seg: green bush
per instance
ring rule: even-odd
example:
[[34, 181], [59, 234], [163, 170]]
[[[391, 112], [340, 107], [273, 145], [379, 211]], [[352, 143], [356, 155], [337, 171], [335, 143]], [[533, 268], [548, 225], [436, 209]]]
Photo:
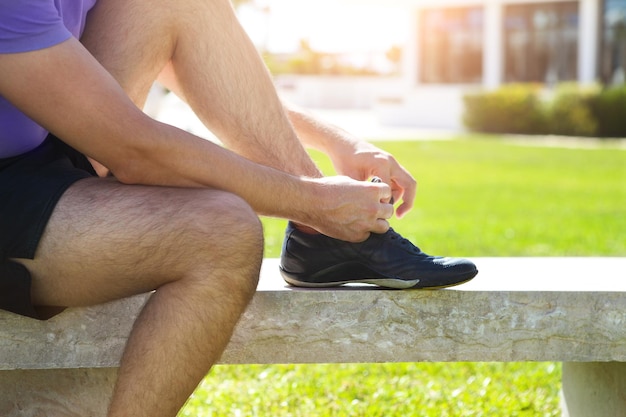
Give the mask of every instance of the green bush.
[[468, 94], [464, 96], [465, 111], [464, 116], [464, 124], [469, 130], [490, 133], [549, 134], [577, 136], [626, 137], [626, 86], [601, 89], [598, 85], [582, 86], [575, 83], [565, 83], [560, 85], [550, 94], [542, 95], [540, 86], [535, 84], [513, 84], [503, 86], [496, 90]]
[[557, 86], [554, 96], [547, 105], [548, 132], [551, 134], [573, 136], [596, 136], [598, 129], [598, 123], [596, 118], [590, 108], [590, 100], [594, 99], [599, 94], [599, 90], [598, 86], [583, 87], [575, 83], [565, 83]]
[[598, 135], [601, 137], [626, 137], [626, 85], [605, 89], [598, 94], [590, 98], [589, 103], [590, 109], [598, 124]]
[[540, 91], [540, 85], [510, 84], [493, 91], [468, 94], [464, 96], [465, 112], [463, 122], [471, 130], [492, 133], [504, 133], [537, 134], [545, 132], [545, 110], [539, 95]]

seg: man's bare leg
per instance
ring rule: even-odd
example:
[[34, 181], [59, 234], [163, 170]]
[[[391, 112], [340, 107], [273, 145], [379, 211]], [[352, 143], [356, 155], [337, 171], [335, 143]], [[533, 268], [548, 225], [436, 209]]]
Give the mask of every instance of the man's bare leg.
[[139, 106], [142, 106], [153, 80], [161, 73], [161, 81], [187, 101], [198, 116], [229, 148], [250, 159], [294, 174], [315, 177], [322, 176], [298, 139], [282, 105], [269, 74], [257, 51], [238, 22], [229, 0], [182, 0], [175, 3], [161, 0], [100, 0], [90, 17], [86, 32], [81, 40], [94, 56], [114, 75]]
[[[174, 3], [162, 0], [101, 0], [90, 14], [82, 42], [96, 58], [117, 80], [138, 106], [142, 106], [152, 83], [162, 73], [167, 84], [188, 101], [198, 115], [230, 148], [252, 160], [296, 174], [317, 176], [321, 174], [300, 143], [287, 117], [264, 65], [247, 36], [238, 23], [228, 0], [182, 0]], [[143, 364], [141, 348], [135, 348], [129, 343], [110, 416], [142, 415], [128, 412], [126, 407], [146, 392], [136, 378], [155, 378], [155, 374], [143, 374], [138, 367]], [[162, 374], [161, 385], [153, 386], [154, 400], [162, 399], [164, 394], [171, 386], [168, 375]], [[157, 352], [162, 359], [178, 355], [176, 347], [169, 347], [167, 340], [162, 343], [170, 352]], [[143, 334], [150, 334], [150, 326], [142, 324], [134, 333], [141, 342]], [[204, 331], [208, 339], [213, 338], [214, 328], [194, 328], [188, 332]], [[151, 324], [153, 315], [149, 305], [142, 317]], [[191, 354], [176, 363], [195, 364]], [[190, 376], [181, 371], [180, 379], [196, 380], [196, 373]], [[207, 366], [217, 359], [217, 355], [206, 355]], [[210, 326], [210, 320], [198, 320], [193, 324]], [[145, 415], [160, 415], [155, 411], [147, 412], [142, 409]], [[227, 342], [221, 339], [214, 345], [220, 347]], [[189, 383], [181, 393], [189, 395]], [[188, 347], [183, 338], [178, 343]], [[176, 315], [173, 307], [171, 314]]]
[[79, 306], [102, 302], [156, 289], [135, 324], [124, 353], [110, 410], [109, 417], [174, 417], [199, 382], [218, 359], [231, 336], [232, 330], [255, 290], [262, 256], [262, 231], [255, 213], [238, 197], [218, 191], [123, 185], [111, 180], [89, 179], [74, 184], [61, 199], [51, 219], [38, 249], [36, 260], [21, 260], [33, 274], [33, 302], [43, 305]]

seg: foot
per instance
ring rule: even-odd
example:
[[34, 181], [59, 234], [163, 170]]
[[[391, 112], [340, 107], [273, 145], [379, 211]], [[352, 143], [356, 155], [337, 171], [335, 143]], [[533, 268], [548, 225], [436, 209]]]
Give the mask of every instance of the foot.
[[289, 222], [281, 254], [280, 271], [286, 282], [294, 286], [309, 287], [329, 287], [352, 283], [374, 284], [383, 287], [400, 289], [415, 288], [441, 288], [457, 285], [471, 280], [478, 272], [476, 267], [471, 261], [459, 258], [437, 257], [428, 255], [392, 229], [383, 234], [372, 234], [365, 242], [351, 243], [335, 239], [319, 234], [307, 234], [297, 229]]

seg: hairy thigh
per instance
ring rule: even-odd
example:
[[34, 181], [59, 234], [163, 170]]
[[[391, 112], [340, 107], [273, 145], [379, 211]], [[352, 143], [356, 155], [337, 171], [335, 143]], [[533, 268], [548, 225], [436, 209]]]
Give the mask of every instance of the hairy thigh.
[[193, 268], [201, 264], [224, 263], [233, 251], [222, 239], [226, 232], [249, 216], [246, 205], [233, 195], [213, 190], [191, 189], [123, 185], [114, 180], [88, 179], [77, 182], [63, 196], [55, 209], [40, 243], [34, 260], [19, 259], [29, 270], [33, 278], [32, 292], [34, 304], [41, 305], [77, 306], [102, 302], [156, 289], [160, 286], [183, 277]]

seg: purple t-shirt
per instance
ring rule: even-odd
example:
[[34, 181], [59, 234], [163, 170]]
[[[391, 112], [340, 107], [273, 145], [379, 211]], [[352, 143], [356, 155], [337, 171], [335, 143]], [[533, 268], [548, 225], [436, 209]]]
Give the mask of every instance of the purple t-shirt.
[[[79, 38], [83, 31], [87, 12], [93, 7], [97, 0], [0, 0], [0, 54], [27, 52], [47, 48], [65, 41], [73, 36]], [[48, 132], [13, 106], [0, 95], [0, 158], [15, 156], [33, 149], [43, 142]]]

